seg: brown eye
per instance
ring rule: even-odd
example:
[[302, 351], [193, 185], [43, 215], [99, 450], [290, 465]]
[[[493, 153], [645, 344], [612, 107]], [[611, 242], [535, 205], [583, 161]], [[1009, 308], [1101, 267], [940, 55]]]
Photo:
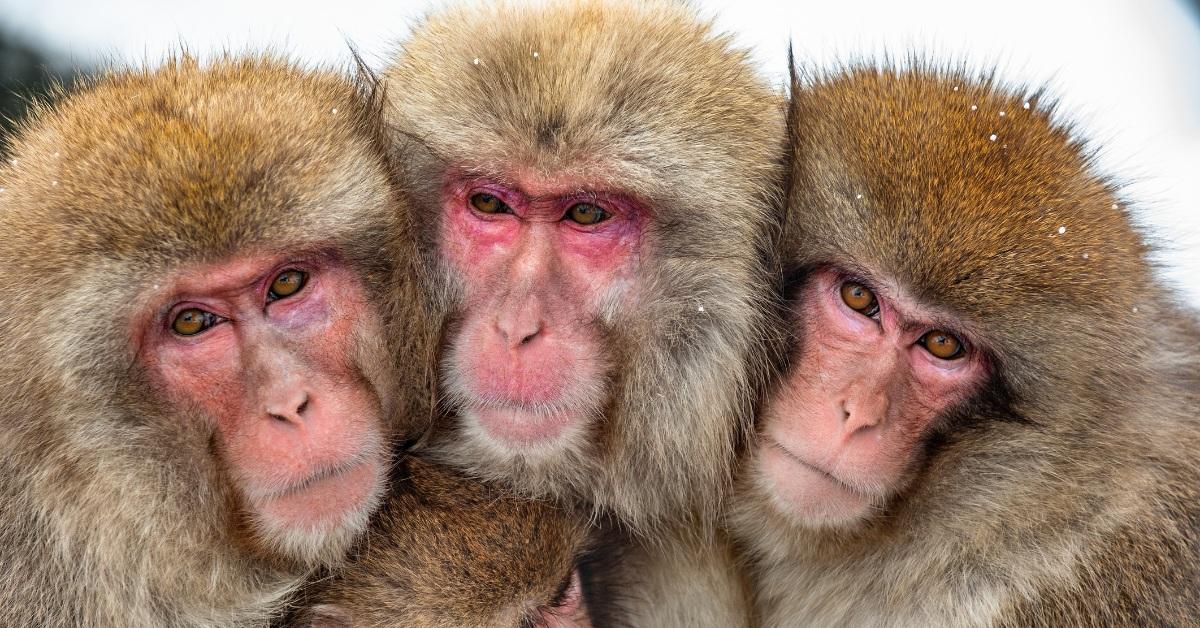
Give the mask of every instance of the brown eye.
[[172, 330], [177, 334], [183, 336], [192, 336], [200, 333], [211, 327], [214, 323], [216, 318], [213, 314], [197, 308], [189, 308], [178, 313], [172, 323]]
[[874, 294], [870, 289], [856, 282], [844, 282], [841, 287], [841, 296], [845, 304], [852, 309], [868, 317], [872, 317], [879, 312], [879, 308], [878, 303]]
[[476, 210], [482, 213], [489, 214], [505, 213], [509, 208], [501, 200], [492, 195], [484, 193], [476, 193], [470, 197], [470, 203]]
[[938, 358], [945, 360], [953, 360], [962, 357], [963, 353], [963, 346], [960, 340], [956, 336], [940, 330], [936, 330], [927, 333], [919, 340], [919, 344], [925, 348], [929, 353]]
[[297, 270], [285, 270], [278, 275], [272, 282], [268, 295], [269, 300], [275, 300], [292, 296], [301, 290], [305, 284], [307, 278], [305, 273]]
[[596, 205], [588, 203], [579, 203], [570, 207], [567, 212], [566, 218], [581, 225], [595, 225], [609, 218], [608, 212]]

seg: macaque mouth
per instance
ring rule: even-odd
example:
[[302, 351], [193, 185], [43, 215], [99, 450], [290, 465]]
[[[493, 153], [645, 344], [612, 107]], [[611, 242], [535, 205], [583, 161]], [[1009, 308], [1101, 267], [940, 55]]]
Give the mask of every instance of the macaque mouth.
[[573, 426], [582, 422], [581, 413], [578, 409], [562, 408], [547, 404], [501, 404], [497, 405], [478, 405], [473, 408], [471, 413], [485, 431], [491, 436], [500, 440], [516, 444], [533, 444], [557, 439]]
[[787, 459], [817, 475], [819, 475], [830, 483], [847, 492], [869, 498], [875, 497], [873, 495], [859, 488], [848, 483], [826, 470], [802, 459], [776, 440], [769, 437], [765, 437], [769, 444], [777, 448]]
[[255, 510], [275, 526], [293, 529], [322, 529], [331, 525], [338, 526], [370, 506], [382, 490], [385, 468], [379, 459], [366, 458], [322, 469], [280, 490], [251, 498]]
[[[381, 455], [377, 444], [369, 442], [355, 454], [342, 461], [320, 466], [302, 478], [294, 481], [284, 478], [277, 478], [268, 485], [246, 488], [247, 496], [253, 503], [266, 504], [291, 500], [302, 500], [327, 493], [347, 491], [353, 493], [355, 489], [342, 485], [355, 485], [373, 482], [370, 478], [379, 472]], [[345, 499], [348, 495], [339, 495], [339, 500]]]
[[259, 500], [264, 501], [289, 498], [304, 493], [321, 485], [343, 477], [372, 463], [366, 456], [360, 456], [355, 459], [339, 465], [323, 468], [294, 484], [264, 496], [255, 497]]

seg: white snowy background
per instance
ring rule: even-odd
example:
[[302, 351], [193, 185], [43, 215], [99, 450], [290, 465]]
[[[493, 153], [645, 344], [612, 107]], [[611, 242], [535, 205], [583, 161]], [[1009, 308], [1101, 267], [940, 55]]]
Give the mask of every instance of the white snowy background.
[[[1200, 306], [1200, 21], [1195, 0], [1008, 0], [1001, 2], [938, 0], [840, 0], [836, 2], [749, 0], [696, 0], [698, 6], [753, 50], [765, 74], [781, 85], [786, 75], [786, 51], [790, 40], [800, 60], [821, 65], [857, 55], [916, 49], [946, 58], [1000, 66], [1004, 78], [1048, 85], [1085, 132], [1104, 147], [1102, 168], [1132, 182], [1129, 190], [1166, 249], [1167, 277]], [[346, 41], [352, 41], [376, 68], [384, 64], [394, 41], [403, 36], [411, 19], [437, 6], [437, 0], [265, 0], [154, 1], [0, 0], [0, 19], [13, 30], [86, 66], [105, 61], [152, 63], [182, 43], [198, 55], [271, 46], [315, 63], [347, 64], [349, 60]]]

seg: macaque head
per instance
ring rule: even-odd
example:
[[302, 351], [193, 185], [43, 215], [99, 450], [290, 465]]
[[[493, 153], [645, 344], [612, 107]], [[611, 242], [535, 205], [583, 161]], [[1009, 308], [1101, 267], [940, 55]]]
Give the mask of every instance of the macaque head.
[[[26, 297], [53, 304], [28, 323], [46, 329], [41, 341], [61, 385], [88, 408], [88, 425], [56, 425], [73, 438], [116, 430], [122, 447], [161, 459], [162, 496], [243, 546], [283, 563], [309, 565], [340, 556], [376, 507], [385, 481], [395, 399], [384, 315], [394, 280], [396, 202], [370, 99], [343, 76], [301, 73], [287, 64], [263, 59], [221, 60], [206, 68], [184, 58], [155, 70], [106, 77], [36, 117], [34, 129], [16, 142], [3, 186], [10, 208], [4, 238], [33, 278]], [[109, 126], [102, 135], [89, 130], [98, 115]]]
[[775, 513], [802, 528], [854, 529], [888, 514], [897, 516], [932, 488], [928, 470], [949, 460], [938, 456], [945, 444], [1022, 420], [1030, 399], [1054, 399], [1066, 379], [1099, 377], [1079, 367], [1078, 359], [1102, 365], [1109, 348], [1088, 338], [1108, 325], [1128, 325], [1110, 312], [1136, 313], [1134, 282], [1145, 281], [1139, 260], [1145, 249], [1118, 206], [1111, 185], [1089, 173], [1090, 165], [1066, 130], [1052, 123], [1048, 106], [1011, 89], [965, 75], [921, 69], [885, 70], [861, 68], [808, 85], [797, 84], [791, 115], [795, 162], [783, 247], [788, 325], [794, 337], [789, 363], [760, 410], [759, 441], [747, 476]]
[[[382, 628], [386, 626], [488, 628], [589, 628], [592, 624], [588, 606], [592, 601], [592, 552], [587, 514], [557, 504], [528, 500], [501, 486], [472, 479], [450, 469], [410, 456], [397, 466], [392, 494], [365, 538], [346, 565], [314, 583], [297, 599], [298, 610], [289, 624], [317, 628]], [[606, 607], [605, 618], [617, 612]]]
[[710, 494], [728, 478], [732, 455], [763, 367], [759, 363], [765, 278], [763, 262], [783, 133], [779, 97], [756, 76], [745, 53], [677, 3], [586, 0], [513, 5], [498, 2], [451, 7], [418, 25], [388, 74], [392, 122], [403, 131], [407, 172], [420, 200], [423, 253], [447, 318], [441, 383], [457, 428], [441, 444], [446, 458], [486, 476], [505, 478], [535, 493], [572, 493], [617, 509], [632, 520], [712, 500]]

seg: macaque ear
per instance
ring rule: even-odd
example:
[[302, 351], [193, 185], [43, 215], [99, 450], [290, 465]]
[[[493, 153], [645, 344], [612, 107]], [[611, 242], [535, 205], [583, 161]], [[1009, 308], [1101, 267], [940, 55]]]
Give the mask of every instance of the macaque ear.
[[310, 611], [309, 628], [350, 628], [354, 625], [351, 615], [345, 610], [339, 606], [328, 604], [321, 604], [313, 607]]

